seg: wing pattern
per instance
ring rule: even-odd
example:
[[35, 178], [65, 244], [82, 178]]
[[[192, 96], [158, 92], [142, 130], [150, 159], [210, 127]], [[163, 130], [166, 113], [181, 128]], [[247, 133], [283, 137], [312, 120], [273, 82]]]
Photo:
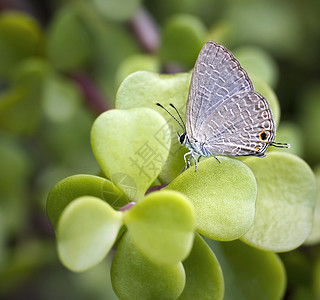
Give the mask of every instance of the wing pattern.
[[243, 70], [239, 63], [234, 57], [231, 52], [224, 47], [212, 41], [208, 41], [201, 50], [200, 52], [193, 71], [189, 92], [186, 111], [186, 123], [187, 133], [189, 137], [191, 136], [197, 138], [201, 129], [203, 124], [216, 108], [235, 94], [247, 91], [253, 91], [253, 85], [245, 70]]

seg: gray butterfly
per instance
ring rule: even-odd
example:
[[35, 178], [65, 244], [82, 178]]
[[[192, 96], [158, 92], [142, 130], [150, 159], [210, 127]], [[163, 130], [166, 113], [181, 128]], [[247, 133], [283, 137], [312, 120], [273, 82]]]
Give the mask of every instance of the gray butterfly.
[[183, 130], [182, 134], [178, 134], [178, 138], [181, 145], [185, 145], [190, 151], [184, 155], [185, 169], [191, 165], [190, 161], [193, 157], [197, 169], [197, 163], [195, 155], [200, 156], [213, 156], [219, 161], [216, 155], [239, 156], [253, 156], [264, 157], [266, 149], [270, 146], [288, 148], [289, 144], [274, 143], [276, 130], [274, 121], [270, 107], [266, 99], [254, 90], [253, 85], [246, 72], [240, 65], [231, 52], [224, 47], [212, 41], [208, 41], [200, 51], [192, 75], [186, 109], [186, 125], [183, 121], [176, 108], [171, 104], [180, 117], [181, 123], [167, 110], [161, 104], [157, 104], [166, 110], [180, 125]]

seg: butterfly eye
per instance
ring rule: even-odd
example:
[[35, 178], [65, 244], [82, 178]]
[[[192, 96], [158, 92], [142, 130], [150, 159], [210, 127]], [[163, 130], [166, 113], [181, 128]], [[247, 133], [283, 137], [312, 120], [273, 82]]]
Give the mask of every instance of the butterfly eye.
[[186, 143], [186, 133], [182, 133], [181, 135], [178, 135], [179, 142], [182, 146], [183, 145]]

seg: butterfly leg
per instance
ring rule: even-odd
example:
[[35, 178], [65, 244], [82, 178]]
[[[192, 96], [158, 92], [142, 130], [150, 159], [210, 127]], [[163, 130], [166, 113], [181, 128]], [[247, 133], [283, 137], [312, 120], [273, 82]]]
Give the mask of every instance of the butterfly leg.
[[[184, 154], [184, 156], [185, 166], [184, 171], [189, 167], [191, 167], [191, 158], [193, 158], [195, 162], [196, 170], [197, 168], [196, 158], [193, 151], [190, 151]], [[188, 159], [187, 157], [188, 155]]]
[[[184, 171], [188, 168], [188, 164], [190, 167], [190, 158], [192, 151], [188, 152], [184, 154], [185, 167], [183, 171]], [[189, 155], [189, 157], [187, 160], [187, 156]]]
[[220, 164], [221, 162], [220, 161], [212, 152], [208, 151], [210, 154], [210, 156], [213, 156]]
[[195, 172], [197, 172], [197, 160], [193, 152], [191, 155], [194, 161], [195, 165]]
[[221, 162], [220, 161], [216, 156], [212, 155], [220, 164]]

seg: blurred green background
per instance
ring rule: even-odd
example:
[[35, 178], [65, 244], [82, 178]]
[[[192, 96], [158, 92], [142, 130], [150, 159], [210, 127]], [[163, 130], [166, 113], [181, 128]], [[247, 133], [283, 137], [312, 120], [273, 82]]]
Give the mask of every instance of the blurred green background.
[[[90, 148], [90, 131], [93, 121], [100, 113], [113, 106], [117, 88], [126, 75], [138, 70], [148, 70], [161, 73], [190, 72], [202, 44], [211, 39], [228, 47], [240, 61], [251, 77], [272, 88], [279, 99], [281, 110], [281, 120], [278, 130], [277, 141], [291, 143], [293, 152], [305, 159], [315, 171], [320, 187], [320, 22], [319, 18], [320, 2], [312, 0], [226, 0], [76, 0], [72, 1], [0, 0], [0, 299], [115, 299], [109, 279], [110, 259], [87, 272], [78, 275], [65, 269], [57, 259], [54, 234], [45, 211], [46, 198], [53, 185], [67, 176], [79, 173], [96, 174], [100, 171]], [[288, 290], [284, 299], [320, 299], [320, 233], [319, 210], [315, 210], [318, 222], [308, 244], [282, 256], [288, 273]]]

